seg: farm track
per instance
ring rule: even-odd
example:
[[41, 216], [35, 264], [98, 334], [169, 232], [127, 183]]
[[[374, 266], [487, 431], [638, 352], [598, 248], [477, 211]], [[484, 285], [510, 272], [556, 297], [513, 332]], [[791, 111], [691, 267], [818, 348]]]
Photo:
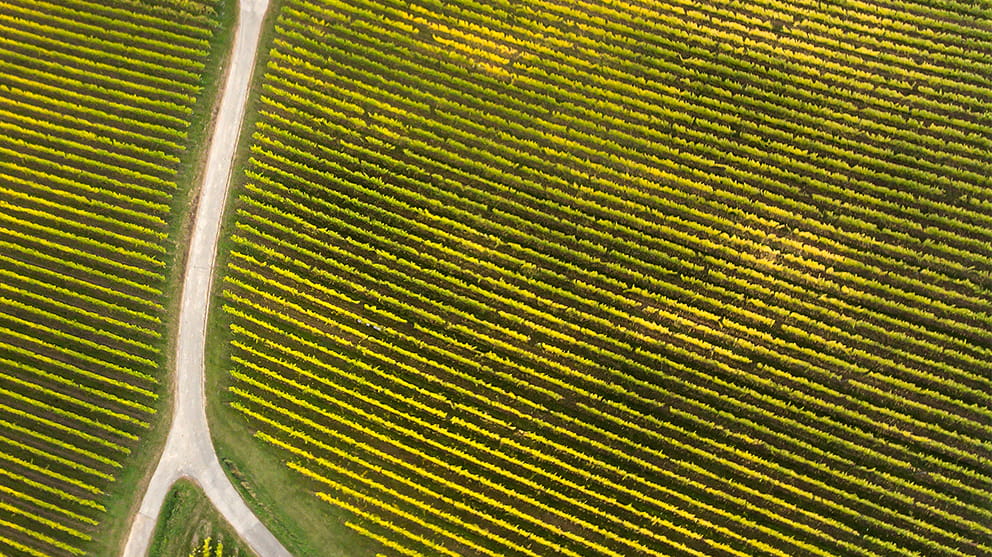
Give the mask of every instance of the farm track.
[[267, 0], [241, 0], [231, 62], [210, 144], [205, 175], [201, 190], [184, 277], [177, 344], [174, 414], [165, 448], [133, 522], [123, 554], [127, 557], [137, 557], [146, 555], [166, 494], [176, 480], [186, 477], [198, 483], [217, 509], [251, 548], [262, 557], [280, 557], [291, 555], [248, 508], [221, 468], [211, 441], [205, 410], [204, 375], [205, 329], [221, 220], [226, 199], [236, 146], [244, 115], [251, 74], [255, 61], [262, 23], [268, 4]]

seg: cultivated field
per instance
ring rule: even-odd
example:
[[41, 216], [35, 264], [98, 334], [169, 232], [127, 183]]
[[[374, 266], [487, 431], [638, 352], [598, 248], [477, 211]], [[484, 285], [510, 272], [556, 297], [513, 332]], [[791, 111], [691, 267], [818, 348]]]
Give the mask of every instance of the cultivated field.
[[[181, 214], [176, 205], [186, 197], [177, 177], [193, 167], [188, 149], [196, 131], [189, 128], [199, 112], [211, 42], [219, 24], [214, 8], [221, 2], [100, 0], [16, 0], [0, 4], [0, 555], [80, 555], [108, 540], [103, 524], [108, 506], [112, 484], [131, 464], [129, 457], [153, 419], [162, 389], [168, 300], [166, 296]], [[133, 494], [116, 492], [126, 505]]]
[[353, 516], [348, 526], [381, 542], [383, 553], [399, 555], [743, 555], [986, 555], [992, 552], [992, 409], [992, 191], [990, 187], [992, 32], [987, 5], [948, 1], [571, 2], [287, 0], [266, 71], [250, 166], [240, 192], [225, 292], [233, 348], [229, 366], [236, 408], [321, 499]]

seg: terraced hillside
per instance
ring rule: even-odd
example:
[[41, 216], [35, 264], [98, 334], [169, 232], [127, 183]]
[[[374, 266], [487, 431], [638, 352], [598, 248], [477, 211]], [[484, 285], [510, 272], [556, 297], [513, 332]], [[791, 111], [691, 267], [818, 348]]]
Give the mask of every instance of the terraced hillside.
[[264, 81], [247, 176], [240, 187], [224, 291], [232, 351], [229, 363], [233, 406], [326, 505], [350, 512], [349, 527], [381, 542], [383, 553], [397, 555], [613, 555], [987, 555], [992, 553], [992, 178], [992, 7], [987, 2], [872, 0], [635, 1], [287, 0], [282, 7]]
[[207, 112], [203, 98], [211, 46], [219, 27], [216, 1], [148, 1], [14, 0], [0, 4], [0, 555], [82, 555], [109, 536], [102, 527], [113, 483], [132, 461], [128, 459], [154, 418], [164, 381], [167, 287], [182, 212], [177, 205], [187, 199], [177, 177], [193, 172], [192, 122]]

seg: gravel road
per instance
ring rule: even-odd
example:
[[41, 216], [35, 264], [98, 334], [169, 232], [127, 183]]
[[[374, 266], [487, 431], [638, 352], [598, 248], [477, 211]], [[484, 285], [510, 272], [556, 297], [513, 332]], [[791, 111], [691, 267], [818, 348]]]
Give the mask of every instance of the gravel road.
[[133, 522], [124, 551], [124, 557], [145, 557], [165, 496], [177, 478], [187, 477], [199, 484], [217, 509], [251, 548], [261, 557], [290, 557], [289, 553], [249, 509], [222, 470], [211, 442], [205, 410], [204, 381], [205, 329], [220, 229], [237, 142], [242, 126], [251, 75], [255, 63], [262, 23], [269, 0], [240, 0], [238, 19], [229, 69], [210, 142], [205, 174], [200, 193], [183, 283], [177, 343], [175, 392], [173, 418], [164, 450]]

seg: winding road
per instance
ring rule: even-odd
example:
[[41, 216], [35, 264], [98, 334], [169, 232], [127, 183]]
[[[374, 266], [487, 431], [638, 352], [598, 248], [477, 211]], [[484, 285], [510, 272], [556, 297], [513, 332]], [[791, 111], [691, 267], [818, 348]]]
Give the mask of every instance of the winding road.
[[175, 389], [173, 418], [164, 449], [131, 527], [123, 553], [124, 557], [144, 557], [147, 553], [160, 511], [167, 493], [176, 480], [187, 477], [199, 484], [209, 499], [251, 549], [261, 557], [291, 557], [289, 553], [249, 509], [223, 471], [212, 445], [205, 411], [204, 370], [205, 335], [211, 287], [222, 217], [227, 198], [234, 156], [243, 121], [251, 75], [255, 64], [262, 24], [269, 0], [240, 0], [238, 18], [230, 64], [208, 151], [204, 180], [201, 187], [184, 277], [177, 340]]

